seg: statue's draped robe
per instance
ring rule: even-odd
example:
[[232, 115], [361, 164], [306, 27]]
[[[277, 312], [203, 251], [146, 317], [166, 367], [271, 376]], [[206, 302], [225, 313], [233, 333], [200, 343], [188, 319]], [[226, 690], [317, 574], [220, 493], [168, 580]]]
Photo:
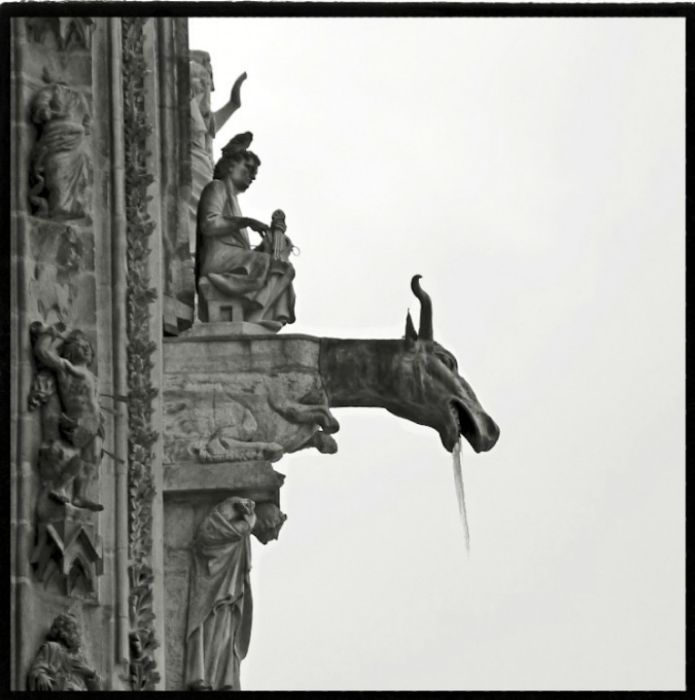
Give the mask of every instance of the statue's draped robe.
[[99, 688], [97, 679], [90, 683], [85, 680], [84, 671], [88, 668], [83, 655], [71, 653], [65, 646], [57, 642], [49, 641], [42, 645], [33, 662], [28, 675], [28, 690], [36, 690], [39, 677], [48, 677], [53, 683], [53, 690], [60, 691], [83, 691]]
[[244, 300], [244, 304], [249, 313], [245, 315], [245, 320], [275, 320], [287, 323], [294, 323], [295, 294], [291, 282], [294, 273], [291, 264], [287, 261], [289, 250], [284, 250], [280, 260], [273, 260], [268, 253], [251, 249], [247, 230], [243, 228], [224, 235], [211, 235], [229, 225], [228, 217], [242, 217], [236, 196], [228, 184], [221, 180], [212, 180], [203, 190], [198, 208], [198, 219], [196, 274], [197, 280], [213, 272], [224, 277], [225, 288], [232, 290], [233, 296]]
[[226, 686], [239, 690], [239, 667], [248, 650], [252, 618], [252, 600], [249, 576], [251, 555], [250, 548], [250, 524], [245, 520], [229, 522], [215, 509], [201, 524], [194, 543], [187, 627], [185, 680], [187, 685], [202, 680], [216, 690]]

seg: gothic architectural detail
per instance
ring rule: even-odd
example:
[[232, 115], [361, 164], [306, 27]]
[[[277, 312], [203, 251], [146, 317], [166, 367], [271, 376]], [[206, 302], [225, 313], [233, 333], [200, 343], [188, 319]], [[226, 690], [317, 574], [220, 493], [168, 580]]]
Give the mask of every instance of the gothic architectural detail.
[[39, 507], [41, 514], [37, 527], [37, 540], [31, 560], [38, 580], [46, 584], [56, 572], [64, 582], [63, 593], [68, 596], [75, 596], [79, 590], [85, 592], [91, 597], [96, 596], [96, 578], [103, 574], [103, 562], [101, 554], [101, 541], [97, 534], [94, 519], [80, 509], [67, 505], [59, 507], [49, 502], [44, 502]]
[[27, 689], [31, 691], [97, 691], [103, 689], [103, 680], [87, 660], [82, 649], [82, 635], [77, 621], [71, 613], [62, 613], [55, 618], [50, 628], [29, 669], [27, 680]]
[[192, 549], [193, 564], [191, 568], [186, 633], [185, 684], [190, 690], [240, 690], [240, 663], [245, 657], [249, 647], [252, 621], [252, 600], [249, 573], [251, 566], [250, 538], [252, 534], [263, 544], [277, 538], [286, 517], [275, 504], [268, 502], [257, 504], [252, 500], [238, 497], [230, 497], [215, 506], [198, 527]]
[[31, 106], [31, 120], [37, 126], [38, 132], [31, 159], [29, 200], [34, 214], [41, 217], [70, 219], [81, 218], [87, 215], [88, 189], [92, 176], [91, 156], [87, 137], [90, 131], [91, 113], [85, 97], [82, 93], [51, 76], [46, 70], [43, 77], [47, 85], [39, 90], [33, 98]]
[[61, 50], [68, 50], [74, 48], [91, 49], [92, 34], [94, 27], [94, 20], [86, 17], [31, 17], [26, 19], [27, 34], [33, 42], [44, 43], [46, 35], [50, 33], [54, 35], [57, 47]]
[[148, 187], [154, 180], [147, 167], [147, 141], [152, 129], [145, 106], [145, 75], [147, 68], [143, 51], [145, 18], [124, 18], [122, 22], [125, 162], [128, 278], [127, 295], [127, 340], [129, 448], [128, 461], [130, 589], [129, 598], [131, 623], [137, 644], [131, 644], [130, 683], [135, 690], [152, 690], [159, 680], [153, 653], [158, 644], [153, 623], [152, 527], [154, 491], [152, 470], [153, 456], [152, 448], [158, 436], [152, 425], [152, 401], [158, 393], [151, 382], [152, 356], [157, 346], [150, 336], [150, 304], [156, 299], [156, 290], [150, 286], [148, 240], [155, 226], [148, 213]]

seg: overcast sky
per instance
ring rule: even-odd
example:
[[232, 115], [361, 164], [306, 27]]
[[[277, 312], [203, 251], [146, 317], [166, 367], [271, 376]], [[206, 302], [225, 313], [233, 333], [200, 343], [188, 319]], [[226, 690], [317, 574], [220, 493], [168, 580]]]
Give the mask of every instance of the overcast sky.
[[283, 330], [323, 336], [401, 338], [407, 308], [418, 310], [408, 282], [416, 272], [434, 301], [434, 337], [457, 356], [462, 373], [502, 431], [494, 451], [480, 456], [464, 445], [463, 466], [471, 539], [468, 558], [458, 517], [450, 457], [435, 431], [403, 421], [380, 409], [339, 409], [338, 455], [298, 452], [274, 465], [287, 476], [280, 499], [288, 518], [278, 542], [254, 546], [254, 626], [249, 654], [241, 669], [244, 689], [571, 689], [684, 689], [684, 240], [685, 22], [681, 19], [199, 19], [190, 19], [190, 47], [210, 52], [214, 70], [213, 109], [222, 106], [237, 74], [248, 71], [240, 109], [217, 136], [216, 154], [235, 133], [250, 130], [262, 165], [253, 187], [239, 199], [243, 214], [267, 221], [275, 208], [285, 209], [289, 235], [297, 245], [297, 323]]

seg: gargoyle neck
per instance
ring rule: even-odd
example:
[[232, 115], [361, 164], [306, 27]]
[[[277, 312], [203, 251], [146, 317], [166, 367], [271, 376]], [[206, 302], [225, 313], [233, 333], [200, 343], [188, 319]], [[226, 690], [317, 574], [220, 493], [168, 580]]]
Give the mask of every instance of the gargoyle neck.
[[398, 395], [396, 384], [397, 380], [397, 357], [404, 352], [404, 340], [341, 339], [323, 338], [320, 341], [320, 352], [319, 367], [322, 380], [331, 407], [363, 406], [376, 407], [387, 407], [392, 399]]

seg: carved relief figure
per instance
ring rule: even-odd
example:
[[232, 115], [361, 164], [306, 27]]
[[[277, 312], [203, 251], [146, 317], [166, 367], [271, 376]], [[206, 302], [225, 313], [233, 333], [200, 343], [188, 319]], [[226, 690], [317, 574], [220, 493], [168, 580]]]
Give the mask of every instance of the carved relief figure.
[[185, 681], [187, 687], [193, 690], [240, 690], [240, 663], [246, 655], [249, 646], [252, 618], [252, 601], [249, 575], [251, 560], [250, 534], [254, 535], [263, 544], [277, 537], [286, 517], [273, 503], [254, 504], [252, 500], [232, 496], [218, 504], [199, 526], [193, 546], [193, 565], [191, 571], [186, 641]]
[[103, 417], [99, 407], [97, 378], [90, 369], [94, 356], [94, 351], [86, 335], [77, 329], [67, 333], [62, 322], [49, 327], [35, 321], [30, 328], [33, 349], [38, 368], [29, 399], [29, 409], [42, 408], [42, 445], [39, 452], [39, 473], [50, 498], [56, 502], [94, 511], [102, 510], [103, 506], [87, 497], [87, 488], [101, 461], [103, 438]]
[[65, 613], [56, 617], [28, 672], [27, 689], [41, 691], [70, 691], [103, 690], [103, 682], [97, 673], [88, 663], [81, 649], [82, 643], [80, 630], [76, 619], [71, 613]]
[[[260, 161], [257, 155], [247, 149], [253, 137], [249, 132], [235, 136], [223, 150], [222, 157], [215, 166], [214, 179], [203, 190], [198, 209], [196, 264], [196, 275], [200, 301], [200, 318], [205, 321], [242, 320], [256, 323], [276, 332], [285, 324], [294, 322], [295, 293], [291, 284], [296, 271], [288, 259], [293, 245], [285, 234], [286, 228], [283, 212], [277, 211], [273, 216], [272, 226], [242, 215], [236, 196], [248, 189], [256, 176]], [[261, 234], [263, 240], [256, 248], [251, 248], [247, 227]], [[226, 309], [231, 309], [231, 318], [224, 316]]]
[[91, 117], [86, 99], [80, 92], [67, 86], [64, 82], [55, 81], [46, 71], [43, 79], [49, 83], [36, 94], [31, 105], [31, 119], [39, 127], [39, 135], [33, 150], [31, 161], [29, 200], [37, 216], [54, 218], [79, 218], [86, 215], [87, 189], [91, 176], [91, 159], [86, 138], [89, 133]]

